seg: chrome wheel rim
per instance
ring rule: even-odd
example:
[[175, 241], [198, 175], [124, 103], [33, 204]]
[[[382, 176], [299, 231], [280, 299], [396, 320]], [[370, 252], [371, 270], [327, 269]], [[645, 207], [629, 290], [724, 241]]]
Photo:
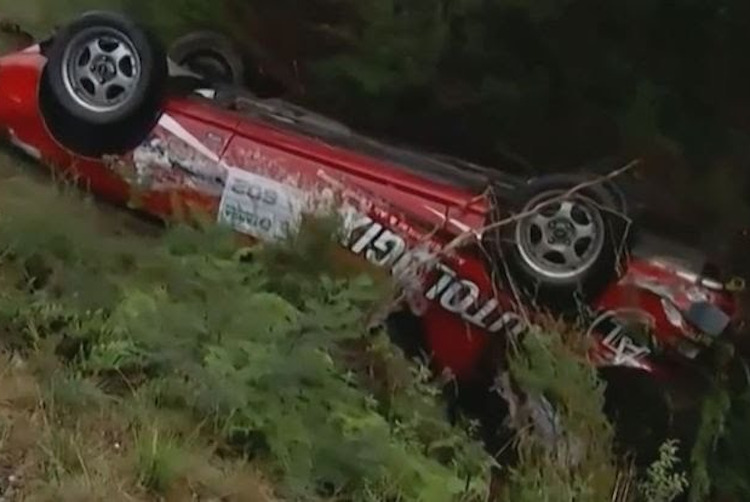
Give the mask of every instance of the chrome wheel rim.
[[580, 195], [573, 196], [565, 200], [548, 204], [546, 202], [563, 194], [565, 190], [550, 190], [542, 193], [533, 198], [523, 209], [523, 213], [531, 211], [543, 204], [535, 213], [521, 220], [516, 227], [516, 246], [525, 264], [541, 276], [550, 280], [562, 281], [574, 278], [585, 272], [596, 262], [603, 248], [605, 232], [604, 221], [600, 212], [593, 201]]
[[115, 28], [96, 28], [83, 31], [71, 40], [63, 56], [63, 82], [70, 96], [82, 107], [93, 112], [104, 113], [113, 111], [127, 103], [133, 96], [142, 72], [142, 66], [139, 54], [132, 42], [125, 34]]

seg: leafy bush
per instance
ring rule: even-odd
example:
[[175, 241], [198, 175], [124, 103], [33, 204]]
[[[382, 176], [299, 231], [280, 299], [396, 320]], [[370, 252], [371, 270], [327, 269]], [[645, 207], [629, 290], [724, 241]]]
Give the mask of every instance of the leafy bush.
[[[94, 212], [50, 190], [36, 195], [40, 211], [28, 209], [22, 182], [6, 184], [0, 206], [0, 245], [2, 249], [0, 311], [8, 337], [3, 338], [7, 348], [24, 351], [30, 357], [51, 340], [63, 366], [51, 372], [56, 396], [68, 395], [63, 384], [77, 374], [95, 386], [83, 395], [99, 396], [95, 389], [104, 389], [105, 395], [131, 402], [134, 409], [176, 413], [194, 420], [202, 438], [216, 438], [224, 454], [259, 462], [279, 483], [282, 497], [307, 500], [323, 496], [347, 497], [353, 500], [478, 500], [486, 491], [490, 461], [480, 446], [460, 430], [451, 428], [443, 418], [439, 401], [416, 369], [403, 372], [387, 400], [354, 371], [361, 367], [352, 357], [388, 368], [397, 356], [384, 335], [366, 330], [368, 314], [385, 292], [367, 275], [340, 276], [324, 274], [326, 267], [311, 269], [305, 259], [315, 250], [320, 264], [320, 245], [336, 246], [333, 236], [312, 238], [302, 232], [291, 248], [284, 244], [254, 247], [237, 254], [235, 238], [222, 230], [177, 228], [163, 239], [148, 243], [117, 236], [97, 235], [91, 225]], [[162, 494], [180, 475], [180, 436], [167, 429], [143, 428], [136, 446], [139, 484]], [[72, 206], [72, 214], [56, 209], [54, 225], [49, 219], [49, 209]], [[62, 410], [69, 400], [57, 397]]]
[[676, 472], [676, 467], [679, 462], [678, 451], [679, 441], [670, 440], [664, 443], [661, 447], [659, 453], [659, 457], [649, 469], [646, 478], [639, 487], [643, 497], [646, 502], [670, 502], [685, 492], [688, 486], [688, 480], [686, 475], [680, 472]]
[[[512, 350], [509, 373], [525, 397], [510, 408], [518, 410], [510, 415], [517, 434], [518, 467], [512, 470], [509, 482], [508, 500], [521, 501], [592, 501], [611, 500], [616, 490], [621, 465], [614, 452], [612, 428], [603, 412], [604, 400], [604, 388], [594, 368], [585, 358], [586, 341], [574, 331], [565, 330], [561, 325], [550, 329], [536, 328], [525, 334]], [[503, 390], [505, 395], [509, 395], [509, 389], [506, 385]]]

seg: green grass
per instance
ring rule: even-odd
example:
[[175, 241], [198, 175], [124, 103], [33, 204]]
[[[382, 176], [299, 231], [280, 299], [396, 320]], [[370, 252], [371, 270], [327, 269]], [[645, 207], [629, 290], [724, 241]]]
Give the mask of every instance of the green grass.
[[[40, 299], [23, 287], [27, 270], [18, 270], [5, 256], [0, 266], [0, 304], [19, 292], [14, 309], [27, 303], [47, 306], [24, 317], [22, 332], [9, 332], [6, 324], [0, 342], [0, 493], [7, 500], [57, 501], [156, 500], [168, 493], [174, 501], [196, 492], [215, 497], [226, 496], [228, 500], [273, 501], [271, 484], [262, 477], [254, 466], [243, 461], [219, 459], [205, 441], [201, 446], [178, 434], [197, 427], [198, 421], [184, 413], [179, 420], [167, 420], [163, 409], [144, 407], [140, 399], [119, 389], [107, 389], [107, 380], [84, 370], [84, 364], [74, 364], [61, 351], [61, 338], [47, 337], [41, 325], [39, 312], [62, 312], [51, 300]], [[0, 155], [0, 216], [4, 237], [2, 246], [7, 252], [10, 239], [21, 253], [54, 249], [70, 260], [82, 252], [95, 256], [102, 252], [147, 252], [161, 236], [160, 229], [121, 209], [80, 197], [72, 188], [61, 189], [51, 183], [46, 170], [5, 152]], [[85, 280], [72, 288], [87, 285], [93, 288], [92, 297], [102, 293], [97, 284]], [[19, 314], [5, 310], [3, 315]]]

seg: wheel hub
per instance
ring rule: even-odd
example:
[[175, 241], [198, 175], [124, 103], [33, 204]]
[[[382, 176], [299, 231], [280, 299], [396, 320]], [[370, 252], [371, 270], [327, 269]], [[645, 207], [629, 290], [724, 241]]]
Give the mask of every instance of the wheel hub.
[[549, 238], [548, 240], [550, 244], [554, 244], [558, 243], [563, 244], [570, 244], [573, 240], [575, 236], [575, 226], [567, 219], [563, 218], [559, 218], [549, 222]]
[[117, 74], [117, 68], [116, 63], [113, 58], [108, 55], [100, 55], [93, 60], [90, 66], [91, 73], [96, 76], [100, 84], [104, 84], [114, 79]]
[[539, 194], [527, 203], [523, 210], [534, 213], [521, 221], [516, 228], [516, 237], [518, 249], [526, 265], [539, 275], [549, 280], [562, 281], [570, 280], [581, 274], [594, 264], [604, 246], [604, 222], [598, 210], [584, 198], [572, 198], [544, 205], [549, 199], [560, 197], [562, 190], [552, 190]]
[[132, 98], [141, 78], [142, 67], [138, 51], [126, 34], [113, 28], [100, 28], [96, 27], [82, 32], [71, 40], [63, 56], [63, 82], [71, 97], [82, 107], [93, 112], [100, 113], [111, 112], [122, 106]]

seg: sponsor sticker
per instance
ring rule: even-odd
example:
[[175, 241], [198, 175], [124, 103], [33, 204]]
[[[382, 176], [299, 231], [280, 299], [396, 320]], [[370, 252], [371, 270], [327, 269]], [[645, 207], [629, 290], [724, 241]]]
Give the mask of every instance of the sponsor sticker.
[[303, 208], [304, 194], [299, 190], [271, 179], [240, 169], [230, 168], [222, 195], [218, 218], [219, 223], [227, 225], [238, 231], [260, 239], [271, 240], [284, 238], [299, 225]]
[[[348, 236], [342, 244], [355, 254], [364, 257], [373, 264], [388, 268], [408, 286], [414, 287], [409, 283], [413, 280], [428, 302], [437, 302], [442, 309], [460, 316], [469, 323], [492, 333], [507, 332], [518, 335], [527, 329], [524, 318], [516, 312], [506, 311], [497, 299], [492, 296], [486, 297], [475, 282], [459, 277], [459, 273], [446, 263], [434, 262], [435, 256], [428, 250], [419, 247], [410, 248], [402, 237], [367, 215], [352, 211], [346, 215], [345, 224]], [[438, 274], [427, 274], [426, 278], [419, 273], [436, 270]]]
[[[405, 289], [419, 291], [421, 296], [428, 301], [437, 303], [442, 309], [459, 316], [469, 323], [492, 333], [507, 332], [518, 334], [526, 329], [524, 318], [514, 311], [506, 311], [494, 295], [486, 297], [475, 282], [459, 277], [459, 272], [448, 265], [437, 261], [435, 251], [422, 246], [410, 247], [403, 236], [347, 202], [334, 207], [342, 217], [344, 229], [341, 244], [355, 255], [361, 256], [375, 265], [389, 269]], [[299, 188], [240, 169], [229, 168], [218, 216], [219, 221], [242, 233], [264, 240], [283, 238], [298, 228], [303, 212], [316, 212], [313, 206], [320, 205], [317, 209], [322, 210], [331, 205], [325, 203], [330, 197], [322, 193], [317, 197], [308, 196]]]
[[587, 335], [597, 337], [603, 347], [608, 350], [606, 354], [600, 354], [604, 359], [605, 364], [615, 366], [621, 366], [644, 369], [644, 360], [653, 353], [652, 349], [634, 339], [633, 334], [653, 329], [653, 323], [646, 313], [636, 309], [607, 310], [594, 320], [588, 331]]

